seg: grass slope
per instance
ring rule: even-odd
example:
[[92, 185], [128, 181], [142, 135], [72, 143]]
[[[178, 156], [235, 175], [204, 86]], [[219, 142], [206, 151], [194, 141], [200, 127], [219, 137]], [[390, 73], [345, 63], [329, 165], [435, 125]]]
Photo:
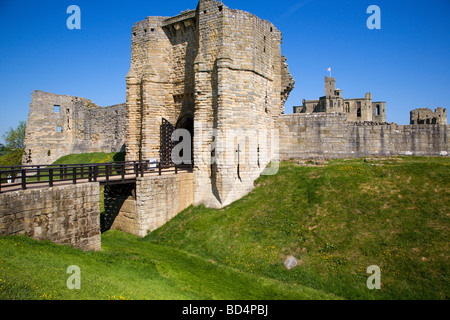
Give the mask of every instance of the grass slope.
[[105, 163], [114, 162], [125, 161], [125, 153], [88, 153], [86, 154], [74, 154], [63, 156], [53, 163], [56, 164], [80, 164], [101, 163]]
[[[22, 237], [0, 237], [0, 299], [269, 299], [332, 299], [338, 297], [349, 299], [449, 299], [449, 225], [450, 161], [446, 158], [399, 157], [390, 159], [360, 160], [335, 160], [323, 166], [300, 166], [293, 162], [282, 163], [278, 175], [262, 177], [256, 181], [257, 187], [246, 197], [221, 210], [208, 209], [204, 207], [188, 208], [163, 227], [143, 239], [116, 232], [105, 233], [102, 237], [103, 252], [87, 253], [45, 242], [41, 243]], [[67, 275], [66, 270], [69, 265], [79, 265], [82, 273], [82, 289], [71, 291], [66, 288]], [[365, 270], [373, 264], [381, 267], [381, 290], [368, 290], [366, 284], [368, 276]], [[292, 254], [301, 262], [299, 266], [288, 272], [282, 262]], [[85, 160], [93, 155], [84, 155]]]
[[[53, 164], [68, 164], [66, 165], [75, 164], [82, 164], [101, 163], [105, 163], [118, 162], [125, 161], [125, 153], [102, 153], [97, 153], [72, 154], [64, 156], [55, 161]], [[100, 213], [103, 214], [104, 212], [104, 187], [100, 185]], [[59, 174], [59, 170], [57, 168], [54, 172], [56, 175]], [[70, 179], [74, 176], [69, 173], [67, 177]]]
[[[369, 161], [357, 160], [335, 160], [322, 167], [299, 166], [294, 163], [282, 163], [278, 175], [262, 177], [257, 181], [257, 188], [247, 196], [222, 210], [215, 210], [202, 207], [187, 209], [169, 223], [147, 237], [148, 241], [181, 249], [242, 271], [282, 281], [288, 286], [298, 284], [313, 288], [349, 299], [446, 299], [450, 298], [449, 283], [449, 211], [450, 179], [449, 160], [445, 158], [394, 158]], [[382, 290], [369, 290], [366, 285], [368, 277], [367, 268], [374, 264], [381, 268]], [[283, 260], [291, 254], [301, 261], [301, 266], [289, 271], [283, 267]]]
[[[168, 300], [221, 300], [240, 299], [244, 300], [279, 299], [332, 299], [336, 297], [300, 285], [286, 286], [281, 282], [241, 272], [229, 267], [217, 264], [200, 257], [175, 249], [147, 242], [139, 238], [116, 231], [109, 231], [102, 236], [102, 252], [84, 252], [68, 247], [60, 246], [47, 242], [39, 242], [23, 237], [0, 237], [0, 299], [27, 299], [100, 300], [104, 299], [121, 300], [135, 299]], [[68, 290], [66, 283], [70, 276], [67, 272], [67, 268], [73, 264], [81, 269], [81, 290]]]

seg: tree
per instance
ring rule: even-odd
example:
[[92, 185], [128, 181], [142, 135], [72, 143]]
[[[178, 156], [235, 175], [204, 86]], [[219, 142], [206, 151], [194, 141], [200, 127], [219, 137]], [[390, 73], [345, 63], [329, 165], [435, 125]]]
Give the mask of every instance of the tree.
[[7, 151], [6, 155], [0, 157], [0, 166], [12, 166], [21, 165], [22, 161], [22, 158], [25, 146], [25, 140], [26, 122], [22, 120], [16, 128], [11, 128], [2, 136], [6, 144], [5, 149]]
[[16, 129], [12, 128], [10, 128], [8, 132], [6, 132], [3, 136], [3, 138], [6, 144], [6, 148], [7, 148], [12, 151], [15, 150], [24, 150], [25, 146], [24, 142], [25, 142], [26, 123], [25, 121], [21, 121]]

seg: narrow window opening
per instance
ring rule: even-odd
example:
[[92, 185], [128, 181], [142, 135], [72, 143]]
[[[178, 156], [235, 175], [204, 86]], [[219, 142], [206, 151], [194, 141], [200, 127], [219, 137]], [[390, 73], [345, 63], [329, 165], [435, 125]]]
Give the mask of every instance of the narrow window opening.
[[54, 105], [53, 109], [54, 113], [60, 113], [60, 106], [58, 105]]
[[207, 10], [204, 10], [203, 13], [206, 14], [207, 12]]
[[223, 6], [218, 6], [219, 11], [221, 12], [223, 10]]
[[155, 32], [155, 28], [151, 28], [151, 32]]
[[134, 31], [133, 36], [136, 37], [136, 32], [135, 33]]
[[57, 131], [58, 133], [62, 133], [62, 126], [57, 126], [56, 132]]
[[144, 29], [144, 32], [147, 33], [147, 29]]
[[377, 105], [376, 108], [376, 115], [379, 116], [381, 112], [380, 107], [380, 105]]

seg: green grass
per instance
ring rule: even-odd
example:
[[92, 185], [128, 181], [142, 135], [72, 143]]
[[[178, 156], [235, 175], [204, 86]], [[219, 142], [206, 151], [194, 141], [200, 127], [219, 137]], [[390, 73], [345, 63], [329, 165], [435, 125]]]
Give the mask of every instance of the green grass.
[[63, 156], [53, 163], [56, 164], [80, 164], [101, 163], [105, 163], [114, 162], [125, 161], [125, 153], [88, 153], [86, 154], [74, 154]]
[[[242, 300], [281, 299], [335, 299], [336, 297], [301, 285], [287, 286], [281, 282], [259, 276], [252, 275], [176, 249], [147, 242], [139, 238], [116, 231], [110, 231], [102, 235], [102, 252], [84, 252], [68, 247], [60, 246], [47, 242], [39, 242], [23, 237], [0, 237], [0, 299], [13, 299], [52, 300], [56, 299], [71, 300], [191, 300], [225, 300], [238, 299]], [[66, 284], [71, 274], [67, 274], [67, 268], [73, 264], [81, 269], [81, 290], [69, 290]]]
[[[191, 207], [179, 215], [169, 223], [147, 237], [150, 242], [173, 246], [239, 270], [284, 282], [287, 286], [297, 284], [313, 288], [349, 299], [446, 299], [450, 298], [449, 267], [449, 219], [450, 179], [449, 160], [445, 158], [399, 158], [365, 162], [361, 160], [335, 160], [322, 167], [299, 166], [294, 163], [282, 163], [278, 175], [262, 177], [256, 182], [257, 188], [244, 198], [221, 210]], [[381, 268], [382, 290], [367, 290], [367, 266], [377, 265]], [[303, 262], [300, 266], [290, 271], [283, 268], [282, 262], [291, 254]]]
[[[255, 182], [256, 188], [248, 195], [224, 209], [216, 210], [203, 207], [189, 207], [160, 229], [141, 239], [117, 232], [108, 232], [102, 235], [103, 252], [87, 253], [45, 242], [41, 243], [22, 237], [0, 237], [0, 299], [256, 299], [329, 299], [333, 298], [356, 299], [450, 299], [449, 266], [449, 250], [450, 160], [445, 158], [397, 157], [386, 159], [373, 159], [366, 162], [361, 159], [335, 160], [323, 166], [300, 166], [293, 162], [282, 162], [278, 175], [262, 177]], [[78, 265], [82, 271], [82, 290], [70, 291], [64, 286], [68, 276], [65, 271], [69, 265]], [[365, 284], [369, 276], [365, 271], [371, 264], [381, 267], [381, 290], [369, 290]], [[302, 261], [298, 267], [288, 271], [282, 263], [290, 254]]]
[[[125, 161], [125, 153], [87, 153], [85, 154], [74, 154], [63, 156], [53, 163], [56, 164], [82, 164], [99, 163], [103, 163], [118, 162]], [[100, 186], [100, 214], [104, 214], [104, 186]], [[68, 179], [72, 179], [74, 174], [68, 174]], [[59, 170], [55, 169], [55, 174], [57, 175], [59, 174]]]

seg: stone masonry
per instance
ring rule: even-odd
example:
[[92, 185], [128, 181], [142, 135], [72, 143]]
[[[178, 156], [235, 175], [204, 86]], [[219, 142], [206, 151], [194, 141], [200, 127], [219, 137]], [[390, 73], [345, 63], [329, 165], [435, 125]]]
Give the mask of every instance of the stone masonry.
[[319, 100], [303, 100], [303, 106], [294, 106], [294, 113], [346, 113], [349, 121], [367, 122], [370, 121], [381, 123], [386, 122], [386, 102], [380, 101], [372, 101], [372, 94], [367, 92], [363, 98], [359, 98], [345, 99], [343, 98], [341, 89], [336, 89], [335, 82], [335, 78], [325, 76], [325, 96], [319, 98]]
[[380, 124], [368, 122], [367, 123], [348, 121], [348, 114], [344, 113], [327, 114], [323, 113], [315, 113], [311, 114], [294, 114], [281, 116], [278, 122], [280, 130], [280, 158], [284, 160], [295, 159], [335, 158], [383, 156], [411, 155], [420, 156], [447, 156], [450, 150], [449, 145], [450, 127], [446, 125], [398, 125], [394, 123], [388, 123]]
[[96, 152], [107, 152], [105, 153], [124, 151], [126, 120], [126, 104], [104, 107], [99, 107], [88, 99], [64, 95], [58, 95], [35, 90], [32, 94], [32, 100], [26, 128], [25, 151], [23, 159], [23, 164], [51, 164], [63, 155]]
[[119, 230], [142, 237], [162, 226], [180, 212], [193, 204], [193, 185], [194, 177], [192, 173], [181, 173], [177, 175], [166, 175], [158, 176], [140, 177], [135, 185], [115, 186], [109, 186], [105, 188], [105, 218], [107, 221], [108, 228]]
[[442, 124], [447, 125], [447, 110], [439, 107], [433, 112], [430, 108], [422, 108], [416, 109], [411, 111], [410, 116], [410, 124], [414, 125], [415, 124]]
[[[281, 55], [281, 32], [271, 23], [246, 12], [230, 9], [220, 1], [210, 0], [200, 0], [196, 10], [189, 10], [173, 17], [149, 17], [143, 21], [136, 23], [132, 30], [132, 52], [131, 67], [127, 77], [127, 141], [126, 148], [127, 160], [159, 158], [161, 145], [160, 127], [164, 118], [176, 128], [187, 118], [193, 119], [194, 179], [194, 203], [217, 207], [225, 206], [244, 195], [253, 187], [253, 183], [272, 158], [272, 151], [264, 141], [259, 141], [259, 132], [274, 129], [275, 120], [284, 112], [284, 104], [294, 84], [286, 63], [286, 58]], [[259, 165], [240, 163], [238, 171], [237, 152], [239, 148], [243, 153], [259, 155]], [[245, 136], [232, 130], [241, 130], [244, 124], [249, 135]], [[225, 142], [225, 135], [236, 137], [231, 144]], [[226, 156], [234, 161], [225, 161]]]
[[24, 190], [0, 194], [0, 235], [25, 235], [35, 239], [43, 241], [47, 240], [59, 244], [69, 245], [84, 250], [101, 250], [101, 243], [99, 214], [99, 183], [94, 183], [62, 186], [50, 188]]

